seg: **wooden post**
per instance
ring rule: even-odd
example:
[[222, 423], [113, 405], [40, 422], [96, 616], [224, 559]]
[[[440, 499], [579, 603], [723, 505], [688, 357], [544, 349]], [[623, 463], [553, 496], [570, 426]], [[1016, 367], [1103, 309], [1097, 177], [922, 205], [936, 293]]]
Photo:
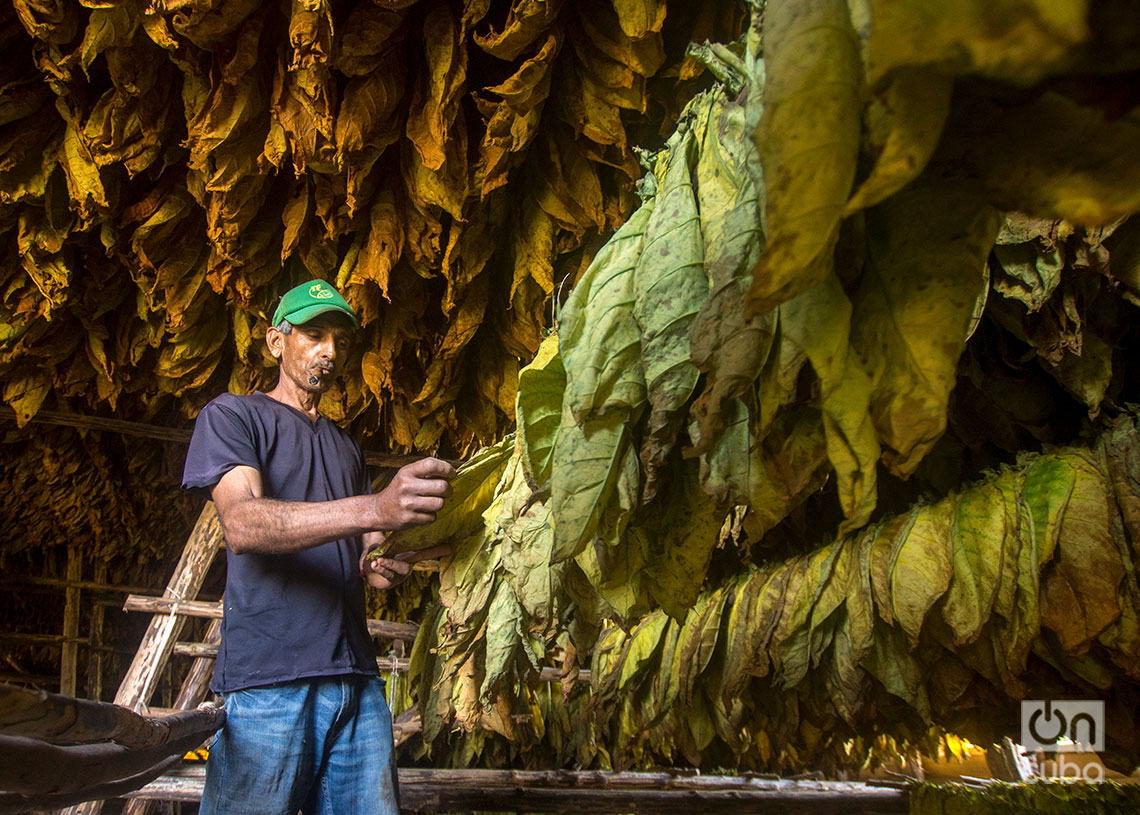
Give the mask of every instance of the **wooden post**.
[[[105, 606], [99, 603], [93, 603], [90, 610], [88, 642], [88, 665], [86, 694], [87, 698], [102, 701], [102, 679], [104, 666], [103, 643], [103, 630], [105, 614]], [[104, 583], [107, 575], [107, 565], [105, 561], [100, 561], [95, 568], [95, 583]]]
[[[145, 707], [149, 702], [156, 682], [184, 625], [184, 618], [178, 614], [178, 603], [193, 600], [197, 595], [223, 539], [220, 521], [212, 502], [207, 502], [197, 521], [163, 597], [171, 603], [169, 613], [155, 616], [150, 623], [132, 663], [120, 685], [114, 703], [135, 710]], [[98, 815], [102, 810], [102, 801], [90, 801], [64, 811], [70, 815]]]
[[82, 557], [77, 546], [73, 544], [68, 550], [67, 573], [67, 586], [65, 590], [65, 601], [60, 668], [60, 693], [69, 696], [76, 696], [77, 687], [78, 640], [80, 617], [80, 590], [76, 583], [82, 579]]

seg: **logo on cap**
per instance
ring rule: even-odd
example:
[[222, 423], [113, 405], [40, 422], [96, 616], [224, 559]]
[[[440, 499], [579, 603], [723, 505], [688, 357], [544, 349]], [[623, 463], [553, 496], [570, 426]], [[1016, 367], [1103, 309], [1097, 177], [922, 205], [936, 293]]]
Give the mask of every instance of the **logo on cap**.
[[321, 299], [331, 299], [335, 296], [332, 291], [321, 284], [317, 283], [310, 287], [309, 292], [308, 291], [310, 297]]

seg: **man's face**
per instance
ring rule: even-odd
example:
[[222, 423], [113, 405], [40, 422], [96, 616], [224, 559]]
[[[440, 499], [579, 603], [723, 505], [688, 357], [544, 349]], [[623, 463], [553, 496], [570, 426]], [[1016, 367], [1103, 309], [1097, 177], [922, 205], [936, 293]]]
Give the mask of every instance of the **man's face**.
[[305, 392], [324, 393], [334, 383], [342, 368], [351, 342], [352, 326], [345, 316], [334, 313], [327, 313], [318, 316], [306, 323], [294, 327], [290, 334], [284, 335], [272, 326], [266, 334], [271, 354], [280, 360], [281, 375], [287, 377]]

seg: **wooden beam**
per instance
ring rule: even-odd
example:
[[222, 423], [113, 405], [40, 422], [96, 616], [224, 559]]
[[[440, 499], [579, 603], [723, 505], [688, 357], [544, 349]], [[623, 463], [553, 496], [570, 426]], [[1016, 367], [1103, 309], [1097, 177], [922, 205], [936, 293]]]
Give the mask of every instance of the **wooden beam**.
[[[437, 770], [402, 768], [398, 770], [402, 813], [417, 813], [483, 810], [494, 811], [584, 813], [642, 813], [649, 815], [703, 814], [750, 815], [757, 813], [795, 813], [799, 815], [827, 815], [845, 813], [890, 815], [909, 812], [909, 792], [904, 788], [874, 786], [852, 782], [797, 781], [749, 776], [737, 777], [653, 773], [549, 771]], [[130, 795], [169, 801], [199, 801], [204, 778], [204, 766], [185, 764]]]
[[24, 576], [14, 575], [0, 583], [0, 588], [8, 590], [15, 586], [22, 586], [31, 585], [62, 589], [66, 589], [73, 586], [77, 588], [98, 592], [110, 592], [144, 594], [154, 589], [146, 587], [107, 584], [102, 580], [87, 581], [79, 580], [73, 582], [65, 579], [33, 576]]
[[[197, 659], [211, 659], [216, 657], [218, 649], [217, 643], [202, 643], [181, 642], [174, 644], [173, 653], [176, 655], [193, 657]], [[544, 667], [539, 672], [539, 680], [544, 681], [562, 681], [561, 669], [555, 667]], [[393, 659], [388, 656], [379, 656], [377, 660], [377, 664], [382, 673], [393, 671]], [[398, 657], [395, 661], [395, 671], [404, 673], [410, 669], [410, 659]], [[590, 682], [591, 673], [589, 669], [579, 670], [578, 681]]]
[[68, 586], [65, 590], [65, 598], [60, 667], [60, 693], [69, 696], [77, 696], [78, 640], [80, 621], [80, 589], [74, 584], [82, 578], [83, 559], [78, 546], [73, 543], [68, 549], [67, 572]]
[[[183, 429], [89, 415], [41, 409], [31, 418], [31, 422], [73, 427], [79, 429], [111, 432], [123, 435], [143, 437], [184, 444], [188, 444], [192, 435], [192, 428]], [[366, 464], [386, 469], [397, 469], [425, 457], [421, 454], [397, 455], [363, 451]], [[0, 420], [16, 420], [16, 411], [7, 405], [0, 405]], [[463, 462], [448, 460], [453, 466], [458, 467]]]
[[[133, 595], [128, 595], [122, 609], [129, 611], [140, 611], [161, 614], [177, 614], [202, 618], [218, 619], [222, 617], [222, 602], [183, 601], [179, 602], [167, 597], [162, 598]], [[374, 637], [410, 641], [414, 641], [419, 625], [378, 620], [367, 620], [369, 634]]]

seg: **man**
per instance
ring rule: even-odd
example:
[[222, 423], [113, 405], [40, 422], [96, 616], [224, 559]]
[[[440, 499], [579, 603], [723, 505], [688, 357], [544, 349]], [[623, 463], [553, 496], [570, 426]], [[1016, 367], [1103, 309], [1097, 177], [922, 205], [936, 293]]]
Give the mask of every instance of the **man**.
[[415, 556], [366, 560], [365, 554], [383, 541], [383, 532], [431, 523], [449, 494], [453, 467], [430, 457], [401, 468], [386, 489], [372, 496], [361, 450], [346, 433], [316, 412], [321, 396], [340, 374], [357, 320], [352, 309], [332, 286], [315, 279], [284, 294], [265, 336], [270, 353], [279, 361], [279, 381], [269, 393], [218, 396], [199, 413], [185, 464], [183, 487], [208, 488], [217, 508], [228, 548], [222, 638], [211, 688], [223, 697], [228, 721], [211, 746], [200, 813], [291, 815], [296, 813], [397, 815], [391, 719], [366, 626], [364, 584], [387, 590], [405, 579]]

